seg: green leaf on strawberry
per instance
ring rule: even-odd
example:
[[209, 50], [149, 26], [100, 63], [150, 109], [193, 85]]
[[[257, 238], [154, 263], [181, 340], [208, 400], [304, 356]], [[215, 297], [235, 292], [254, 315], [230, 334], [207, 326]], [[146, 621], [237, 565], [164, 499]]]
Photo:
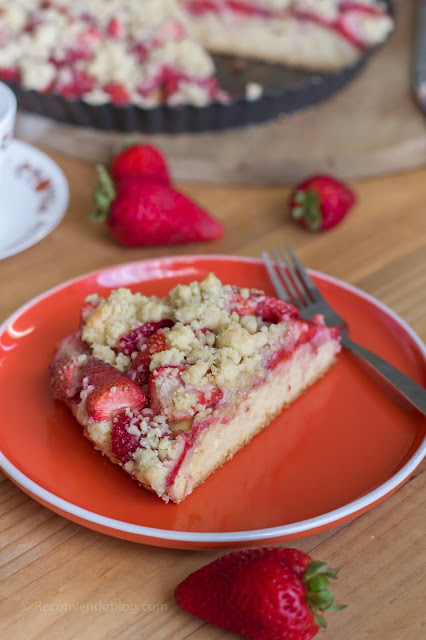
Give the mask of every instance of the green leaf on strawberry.
[[105, 221], [108, 215], [111, 204], [116, 196], [116, 191], [111, 177], [106, 168], [102, 165], [97, 165], [96, 167], [98, 174], [98, 182], [93, 196], [96, 204], [96, 208], [90, 215], [90, 219], [91, 221], [100, 223]]
[[303, 227], [314, 232], [330, 229], [339, 224], [346, 216], [356, 201], [355, 195], [348, 186], [330, 176], [324, 175], [318, 175], [307, 179], [294, 190], [290, 198], [290, 216]]

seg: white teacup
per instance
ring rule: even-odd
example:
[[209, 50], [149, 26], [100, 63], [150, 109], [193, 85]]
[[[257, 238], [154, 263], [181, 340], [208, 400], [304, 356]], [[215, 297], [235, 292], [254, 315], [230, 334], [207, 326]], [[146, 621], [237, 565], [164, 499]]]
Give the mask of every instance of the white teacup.
[[14, 127], [15, 123], [17, 105], [15, 96], [11, 89], [4, 84], [0, 82], [0, 180], [2, 179], [3, 171], [7, 155], [8, 148], [13, 138]]

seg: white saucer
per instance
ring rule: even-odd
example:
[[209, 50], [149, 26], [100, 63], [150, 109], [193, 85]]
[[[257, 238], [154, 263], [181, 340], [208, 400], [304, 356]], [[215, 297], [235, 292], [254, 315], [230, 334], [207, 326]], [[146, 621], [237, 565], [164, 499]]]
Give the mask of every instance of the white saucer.
[[9, 148], [3, 174], [0, 180], [0, 259], [16, 254], [35, 244], [45, 237], [59, 224], [65, 213], [68, 204], [69, 194], [67, 181], [62, 171], [50, 158], [40, 151], [21, 141], [13, 140]]

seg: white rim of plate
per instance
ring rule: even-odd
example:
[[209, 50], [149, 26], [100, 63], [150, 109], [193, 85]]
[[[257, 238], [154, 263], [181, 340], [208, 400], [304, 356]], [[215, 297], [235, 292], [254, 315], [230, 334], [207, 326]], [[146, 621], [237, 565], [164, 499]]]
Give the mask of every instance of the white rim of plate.
[[[302, 533], [325, 526], [349, 517], [364, 509], [387, 495], [400, 484], [415, 470], [426, 454], [426, 435], [418, 448], [398, 472], [378, 487], [355, 500], [327, 513], [305, 520], [269, 528], [226, 532], [196, 532], [161, 529], [134, 524], [110, 518], [82, 508], [59, 497], [45, 489], [29, 478], [17, 468], [0, 451], [0, 467], [13, 480], [46, 503], [66, 513], [71, 514], [87, 522], [105, 527], [116, 531], [140, 536], [144, 538], [155, 538], [179, 542], [210, 543], [228, 543], [267, 540]], [[262, 260], [248, 257], [208, 254], [206, 255], [192, 255], [134, 261], [96, 270], [64, 282], [35, 297], [21, 307], [0, 326], [0, 334], [23, 313], [31, 307], [56, 292], [78, 281], [97, 274], [142, 263], [152, 266], [203, 259], [263, 264]], [[396, 322], [415, 343], [426, 361], [426, 347], [411, 327], [385, 304], [354, 286], [318, 271], [309, 269], [309, 273], [363, 298], [371, 303]]]
[[8, 248], [4, 251], [0, 251], [0, 260], [16, 255], [36, 244], [46, 237], [57, 227], [64, 217], [69, 203], [69, 189], [67, 180], [61, 168], [46, 154], [29, 144], [17, 139], [13, 139], [10, 144], [9, 151], [12, 151], [13, 147], [20, 149], [24, 152], [28, 152], [33, 156], [38, 156], [49, 170], [50, 176], [59, 187], [60, 193], [63, 194], [58, 197], [59, 201], [57, 206], [58, 212], [46, 226], [31, 237]]

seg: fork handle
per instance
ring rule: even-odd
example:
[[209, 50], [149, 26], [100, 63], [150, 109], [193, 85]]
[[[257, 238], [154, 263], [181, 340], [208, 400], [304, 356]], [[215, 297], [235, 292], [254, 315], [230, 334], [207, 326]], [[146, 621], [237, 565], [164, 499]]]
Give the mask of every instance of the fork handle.
[[373, 368], [397, 390], [413, 405], [424, 414], [426, 414], [426, 390], [390, 364], [377, 355], [360, 345], [354, 342], [346, 336], [342, 335], [341, 341], [344, 346], [361, 358]]

